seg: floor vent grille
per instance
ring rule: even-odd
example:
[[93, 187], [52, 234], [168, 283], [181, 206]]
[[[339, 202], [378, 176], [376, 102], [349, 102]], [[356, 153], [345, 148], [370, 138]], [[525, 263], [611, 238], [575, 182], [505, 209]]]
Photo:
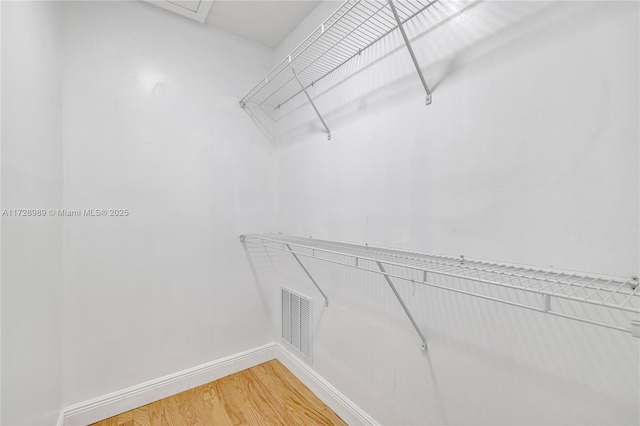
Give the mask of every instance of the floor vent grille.
[[281, 337], [298, 351], [305, 357], [311, 360], [312, 348], [312, 335], [311, 330], [312, 306], [311, 299], [293, 292], [282, 287], [281, 292], [282, 322]]

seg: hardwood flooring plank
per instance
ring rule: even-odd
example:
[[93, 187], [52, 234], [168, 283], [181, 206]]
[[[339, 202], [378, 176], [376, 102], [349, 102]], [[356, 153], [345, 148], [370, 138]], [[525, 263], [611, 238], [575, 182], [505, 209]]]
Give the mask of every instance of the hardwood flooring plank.
[[118, 420], [117, 416], [115, 416], [105, 420], [104, 419], [103, 426], [118, 426], [117, 424], [117, 420]]
[[194, 414], [192, 404], [188, 397], [189, 395], [187, 391], [162, 399], [164, 411], [167, 421], [171, 425], [175, 425], [188, 426], [195, 425], [197, 421]]
[[236, 401], [232, 396], [232, 388], [227, 392], [227, 385], [221, 380], [216, 381], [211, 384], [215, 394], [220, 396], [219, 401], [219, 407], [230, 425], [241, 425], [248, 424], [241, 410], [237, 405]]
[[167, 425], [166, 419], [164, 413], [163, 404], [163, 400], [160, 400], [147, 405], [148, 409], [148, 414], [150, 426], [163, 426]]
[[133, 410], [117, 415], [117, 425], [120, 426], [133, 426], [134, 416]]
[[255, 407], [259, 407], [265, 419], [268, 424], [292, 424], [293, 420], [288, 414], [285, 406], [282, 402], [271, 390], [267, 384], [262, 382], [258, 376], [250, 369], [242, 372], [246, 386], [246, 391], [250, 398], [250, 403]]
[[214, 390], [212, 384], [208, 383], [191, 390], [191, 402], [193, 405], [193, 410], [198, 420], [198, 424], [203, 425], [221, 425], [226, 426], [231, 424], [225, 415], [217, 395]]
[[338, 416], [276, 359], [268, 362], [223, 378], [118, 415], [94, 424], [93, 426], [181, 426], [284, 425], [288, 426], [299, 425], [346, 425]]
[[216, 393], [220, 395], [220, 399], [225, 414], [233, 426], [234, 425], [256, 424], [256, 416], [251, 412], [251, 408], [248, 404], [247, 399], [242, 389], [237, 386], [235, 382], [237, 373], [214, 382]]
[[268, 388], [258, 381], [254, 375], [249, 372], [249, 369], [238, 373], [235, 377], [235, 383], [242, 391], [246, 398], [248, 404], [251, 408], [250, 412], [257, 424], [273, 425], [274, 424], [286, 424], [286, 417], [278, 414], [283, 412], [281, 406], [278, 406], [277, 401], [270, 393]]
[[134, 426], [150, 426], [149, 415], [149, 407], [147, 406], [137, 407], [134, 411], [133, 409], [134, 419]]
[[270, 386], [273, 394], [279, 396], [286, 409], [290, 416], [294, 418], [296, 424], [304, 425], [308, 424], [331, 425], [347, 425], [341, 419], [287, 369], [277, 360], [273, 360], [266, 363], [256, 366], [252, 370], [262, 381]]

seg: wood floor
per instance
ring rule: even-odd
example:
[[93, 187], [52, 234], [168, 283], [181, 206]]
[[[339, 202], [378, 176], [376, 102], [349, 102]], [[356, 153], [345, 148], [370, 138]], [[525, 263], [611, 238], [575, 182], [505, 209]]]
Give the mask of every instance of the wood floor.
[[268, 362], [187, 391], [177, 394], [94, 424], [100, 426], [180, 426], [193, 425], [197, 426], [220, 425], [347, 425], [339, 417], [277, 360], [273, 360]]

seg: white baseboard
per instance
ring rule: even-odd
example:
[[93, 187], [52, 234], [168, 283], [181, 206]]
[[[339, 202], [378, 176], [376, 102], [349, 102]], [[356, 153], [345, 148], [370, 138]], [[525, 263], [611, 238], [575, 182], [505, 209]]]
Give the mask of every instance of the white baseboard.
[[271, 343], [214, 361], [153, 380], [64, 408], [61, 412], [58, 421], [57, 426], [76, 425], [85, 425], [113, 416], [221, 378], [274, 359], [278, 359], [285, 366], [303, 383], [348, 424], [353, 425], [380, 425], [377, 422], [301, 360], [291, 353], [281, 343]]
[[322, 377], [306, 363], [298, 357], [290, 352], [284, 345], [276, 342], [276, 358], [286, 367], [317, 396], [349, 425], [379, 425], [379, 423]]
[[69, 425], [86, 425], [113, 416], [204, 384], [271, 360], [275, 358], [275, 343], [270, 343], [265, 345], [214, 361], [159, 378], [96, 398], [64, 408], [61, 413], [58, 422], [58, 426]]

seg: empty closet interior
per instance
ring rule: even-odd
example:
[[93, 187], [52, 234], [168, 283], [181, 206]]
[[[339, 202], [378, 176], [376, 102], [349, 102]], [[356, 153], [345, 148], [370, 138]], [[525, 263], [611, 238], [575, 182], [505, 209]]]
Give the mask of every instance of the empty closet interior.
[[225, 377], [270, 369], [302, 383], [325, 417], [350, 424], [590, 424], [619, 425], [640, 423], [640, 3], [632, 1], [315, 0], [311, 1], [1, 1], [1, 46], [0, 237], [1, 423], [8, 425], [90, 424]]

